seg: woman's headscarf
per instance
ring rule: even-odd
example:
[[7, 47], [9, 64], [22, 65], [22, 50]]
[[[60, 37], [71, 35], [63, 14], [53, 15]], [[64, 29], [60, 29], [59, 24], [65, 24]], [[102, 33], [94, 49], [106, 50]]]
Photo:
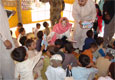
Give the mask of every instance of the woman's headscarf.
[[[53, 41], [54, 43], [57, 38], [57, 34], [62, 34], [66, 32], [67, 30], [68, 32], [68, 28], [69, 30], [72, 26], [72, 24], [70, 24], [68, 19], [66, 17], [62, 17], [59, 21], [59, 23], [55, 25], [54, 25], [53, 29], [53, 33], [54, 31], [55, 33], [51, 40], [51, 44]], [[66, 20], [66, 26], [64, 28], [62, 25], [62, 20]]]

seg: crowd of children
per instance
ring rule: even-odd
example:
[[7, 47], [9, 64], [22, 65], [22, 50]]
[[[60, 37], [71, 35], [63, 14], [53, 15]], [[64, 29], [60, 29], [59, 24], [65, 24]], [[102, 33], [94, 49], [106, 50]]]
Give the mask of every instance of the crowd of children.
[[[34, 33], [35, 37], [35, 38], [28, 39], [25, 33], [25, 29], [22, 27], [18, 30], [19, 32], [17, 39], [17, 42], [20, 44], [12, 51], [11, 56], [12, 58], [15, 62], [15, 76], [17, 79], [24, 80], [66, 80], [67, 74], [67, 72], [68, 68], [72, 75], [68, 77], [72, 77], [72, 79], [77, 80], [114, 80], [115, 78], [115, 67], [115, 58], [114, 60], [115, 54], [115, 42], [113, 43], [111, 47], [110, 46], [106, 49], [103, 48], [103, 43], [104, 41], [102, 37], [96, 37], [98, 38], [94, 39], [94, 34], [92, 30], [88, 30], [86, 34], [87, 36], [84, 43], [83, 49], [82, 51], [74, 48], [73, 46], [73, 42], [69, 41], [68, 40], [66, 36], [64, 36], [60, 39], [56, 39], [53, 45], [48, 43], [48, 42], [47, 38], [50, 33], [49, 24], [46, 22], [44, 22], [43, 25], [45, 28], [45, 30], [44, 31], [40, 31], [40, 24], [38, 23], [36, 24], [36, 28]], [[44, 39], [44, 35], [46, 35], [46, 39]], [[22, 25], [20, 22], [18, 25]]]

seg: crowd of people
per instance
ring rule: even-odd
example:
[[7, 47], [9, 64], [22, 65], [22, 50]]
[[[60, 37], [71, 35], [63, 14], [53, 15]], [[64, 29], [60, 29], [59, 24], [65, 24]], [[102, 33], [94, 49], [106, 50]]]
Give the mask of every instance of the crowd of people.
[[[0, 19], [0, 25], [1, 26], [7, 27], [3, 29], [0, 27], [0, 62], [0, 80], [114, 80], [115, 78], [115, 39], [110, 45], [109, 43], [111, 40], [115, 32], [114, 19], [114, 5], [115, 1], [113, 0], [105, 0], [103, 11], [103, 15], [97, 3], [96, 5], [92, 0], [75, 0], [75, 1], [73, 5], [73, 10], [72, 14], [75, 22], [74, 24], [74, 28], [72, 31], [72, 25], [66, 17], [62, 17], [57, 24], [54, 25], [52, 31], [49, 27], [49, 26], [48, 22], [43, 22], [44, 30], [40, 30], [41, 25], [40, 23], [36, 23], [36, 28], [32, 30], [34, 31], [32, 33], [35, 37], [27, 35], [22, 23], [17, 23], [17, 28], [15, 32], [16, 38], [10, 36], [14, 33], [8, 28], [8, 23], [6, 15], [4, 10], [3, 9], [2, 5], [0, 5], [0, 12], [3, 12], [4, 16], [0, 14], [0, 18], [3, 18], [3, 20]], [[105, 30], [104, 37], [99, 37], [98, 35], [102, 30], [103, 24], [103, 20], [105, 23]], [[84, 24], [89, 24], [88, 26], [84, 26]], [[113, 30], [109, 31], [108, 32], [108, 28], [111, 29]]]

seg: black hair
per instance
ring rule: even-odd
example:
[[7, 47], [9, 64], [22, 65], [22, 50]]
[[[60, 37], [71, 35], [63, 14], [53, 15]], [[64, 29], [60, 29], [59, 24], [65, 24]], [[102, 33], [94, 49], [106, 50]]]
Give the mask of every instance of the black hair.
[[12, 30], [10, 30], [11, 36], [13, 34]]
[[27, 37], [26, 36], [22, 36], [19, 41], [22, 45], [23, 46], [24, 46], [27, 39]]
[[46, 22], [44, 22], [43, 25], [45, 27], [47, 27], [48, 23]]
[[47, 51], [49, 51], [51, 55], [52, 55], [56, 54], [59, 50], [60, 49], [54, 46], [48, 46]]
[[109, 71], [111, 74], [111, 78], [114, 79], [115, 79], [115, 62], [114, 62], [112, 63], [111, 63], [109, 67]]
[[101, 16], [102, 16], [101, 11], [98, 4], [95, 4], [95, 5], [98, 10], [98, 15]]
[[90, 63], [90, 59], [87, 55], [81, 54], [79, 57], [79, 62], [81, 63], [82, 67], [85, 67], [89, 65]]
[[68, 41], [66, 36], [63, 36], [61, 39], [63, 43], [62, 45], [62, 49], [63, 48], [65, 44], [69, 42], [70, 41]]
[[23, 24], [22, 23], [18, 23], [17, 26], [19, 27], [23, 27]]
[[41, 26], [41, 24], [37, 23], [36, 26], [37, 28], [37, 26]]
[[21, 62], [25, 60], [26, 53], [26, 49], [25, 48], [21, 46], [21, 47], [16, 48], [12, 51], [11, 55], [12, 59], [16, 61]]
[[27, 48], [31, 46], [32, 42], [33, 42], [35, 41], [31, 39], [27, 39], [29, 40], [26, 40], [25, 44]]
[[55, 44], [55, 45], [59, 45], [62, 46], [63, 45], [63, 41], [60, 39], [56, 39]]
[[94, 42], [90, 44], [90, 48], [98, 48], [98, 45]]
[[37, 37], [40, 39], [42, 39], [43, 35], [43, 33], [44, 32], [40, 31], [37, 33]]
[[92, 38], [93, 36], [93, 31], [92, 30], [88, 30], [86, 34], [88, 38]]
[[25, 29], [24, 28], [20, 28], [19, 31], [19, 33], [22, 33]]
[[72, 53], [74, 49], [72, 44], [73, 43], [69, 42], [65, 44], [65, 49], [68, 53]]
[[99, 37], [96, 39], [96, 43], [100, 46], [104, 41], [105, 40], [101, 37]]

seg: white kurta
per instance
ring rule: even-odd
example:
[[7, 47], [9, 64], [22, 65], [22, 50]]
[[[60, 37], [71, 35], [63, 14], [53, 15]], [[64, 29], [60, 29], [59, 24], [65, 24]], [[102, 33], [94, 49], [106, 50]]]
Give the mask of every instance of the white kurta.
[[74, 5], [73, 3], [73, 8], [72, 15], [74, 19], [75, 22], [74, 27], [73, 39], [78, 42], [74, 44], [74, 48], [80, 48], [78, 49], [82, 50], [82, 45], [83, 47], [86, 36], [86, 32], [90, 29], [82, 29], [80, 26], [79, 22], [82, 21], [95, 21], [96, 15], [97, 14], [96, 11], [95, 2], [94, 4], [93, 0], [88, 0], [85, 6], [81, 7], [79, 6], [78, 1], [79, 0], [75, 0]]
[[[0, 76], [0, 80], [2, 80], [1, 78], [3, 78], [3, 80], [9, 80], [14, 80], [14, 65], [13, 61], [10, 56], [10, 54], [12, 50], [14, 47], [13, 41], [11, 36], [9, 27], [7, 15], [2, 5], [1, 0], [0, 1], [0, 33], [2, 36], [0, 39]], [[9, 50], [7, 49], [6, 48], [3, 43], [5, 41], [3, 40], [2, 39], [3, 36], [7, 41], [8, 40], [12, 43], [13, 47], [13, 48]]]
[[26, 60], [22, 62], [17, 63], [15, 69], [15, 77], [18, 79], [20, 75], [20, 80], [34, 80], [33, 71], [34, 68], [36, 64], [37, 64], [41, 57], [42, 53], [42, 51], [40, 52], [35, 56]]
[[49, 66], [47, 69], [47, 71], [45, 73], [47, 77], [48, 80], [64, 80], [66, 76], [66, 71], [61, 67], [53, 68], [55, 67]]

